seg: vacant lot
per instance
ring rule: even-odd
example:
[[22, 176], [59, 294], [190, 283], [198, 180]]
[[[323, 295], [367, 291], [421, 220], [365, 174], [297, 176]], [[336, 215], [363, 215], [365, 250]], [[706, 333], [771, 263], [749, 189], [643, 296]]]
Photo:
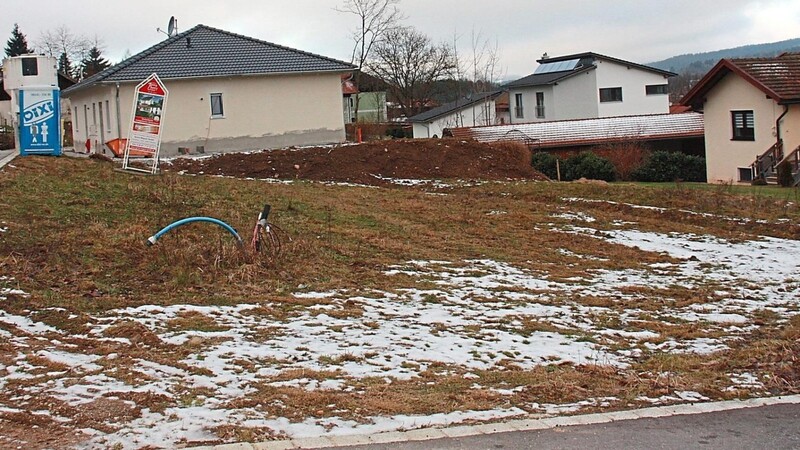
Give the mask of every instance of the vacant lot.
[[[187, 164], [156, 177], [123, 174], [101, 160], [18, 158], [0, 174], [0, 447], [166, 447], [325, 434], [366, 433], [444, 424], [704, 400], [800, 392], [800, 272], [800, 214], [793, 190], [777, 196], [736, 195], [726, 185], [707, 189], [532, 181], [523, 171], [516, 181], [481, 180], [480, 172], [468, 181], [395, 182], [386, 168], [379, 175], [384, 187], [345, 185], [306, 180], [296, 172], [287, 183], [177, 174], [202, 172]], [[178, 218], [210, 215], [232, 224], [247, 241], [264, 202], [273, 205], [272, 221], [286, 231], [280, 256], [238, 249], [230, 235], [211, 224], [191, 224], [172, 231], [150, 248], [145, 239]]]

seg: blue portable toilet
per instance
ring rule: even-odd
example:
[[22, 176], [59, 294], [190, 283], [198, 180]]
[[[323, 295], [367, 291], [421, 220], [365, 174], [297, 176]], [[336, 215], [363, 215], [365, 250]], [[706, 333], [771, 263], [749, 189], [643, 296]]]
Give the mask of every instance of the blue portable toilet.
[[12, 98], [12, 120], [15, 130], [15, 139], [20, 155], [62, 155], [60, 96], [56, 59], [48, 56], [28, 54], [3, 59], [3, 74], [4, 88]]
[[58, 88], [38, 88], [30, 87], [19, 90], [19, 109], [20, 113], [19, 132], [20, 155], [48, 155], [61, 156], [60, 103], [60, 92]]

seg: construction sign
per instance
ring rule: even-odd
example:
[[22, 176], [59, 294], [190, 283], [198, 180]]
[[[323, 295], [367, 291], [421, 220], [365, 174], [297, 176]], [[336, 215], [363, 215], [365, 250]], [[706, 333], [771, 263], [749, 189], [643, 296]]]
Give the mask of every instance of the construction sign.
[[[131, 125], [128, 134], [128, 138], [123, 161], [123, 169], [127, 169], [155, 173], [157, 169], [161, 138], [164, 122], [164, 113], [167, 102], [168, 92], [158, 76], [154, 73], [136, 87], [133, 104]], [[144, 169], [130, 165], [130, 156], [137, 156], [144, 157], [143, 162], [152, 164], [149, 169]]]

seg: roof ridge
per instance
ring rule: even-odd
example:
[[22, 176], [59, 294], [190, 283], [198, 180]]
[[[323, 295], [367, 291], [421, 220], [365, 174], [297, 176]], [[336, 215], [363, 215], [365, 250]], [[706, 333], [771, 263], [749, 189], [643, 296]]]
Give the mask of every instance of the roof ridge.
[[101, 81], [141, 60], [146, 57], [161, 49], [167, 45], [183, 37], [202, 26], [199, 24], [181, 33], [177, 34], [159, 42], [120, 62], [107, 68], [100, 72], [82, 80], [64, 91], [67, 91], [96, 82]]
[[315, 57], [338, 63], [349, 64], [349, 63], [322, 55], [293, 48], [261, 39], [256, 38], [237, 33], [231, 32], [226, 30], [220, 29], [202, 24], [198, 24], [193, 28], [198, 28], [202, 27], [209, 30], [258, 43], [275, 47], [297, 53]]

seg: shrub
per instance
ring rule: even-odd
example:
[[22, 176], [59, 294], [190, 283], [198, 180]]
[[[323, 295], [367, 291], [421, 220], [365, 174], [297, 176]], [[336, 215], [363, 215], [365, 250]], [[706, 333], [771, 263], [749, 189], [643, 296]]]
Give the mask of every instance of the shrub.
[[557, 170], [556, 165], [557, 161], [557, 157], [550, 153], [546, 152], [537, 152], [532, 155], [532, 167], [552, 180], [557, 180]]
[[386, 135], [395, 138], [411, 138], [413, 133], [411, 129], [406, 129], [402, 126], [396, 126], [392, 127], [388, 127], [386, 131]]
[[599, 156], [607, 159], [614, 165], [618, 179], [626, 181], [631, 180], [632, 173], [644, 163], [650, 150], [645, 143], [633, 140], [626, 141], [609, 144], [596, 148], [593, 152]]
[[567, 181], [576, 180], [582, 178], [609, 181], [614, 181], [616, 178], [616, 172], [612, 163], [607, 159], [598, 156], [591, 152], [583, 152], [567, 159], [561, 166], [563, 179]]
[[777, 176], [777, 181], [780, 186], [785, 187], [791, 187], [794, 183], [794, 179], [792, 173], [792, 169], [791, 164], [788, 160], [784, 160], [776, 166]]
[[631, 174], [632, 178], [637, 181], [658, 182], [669, 182], [677, 180], [704, 182], [706, 181], [706, 176], [705, 159], [698, 156], [688, 155], [680, 152], [654, 151], [650, 155], [642, 166], [641, 166]]

